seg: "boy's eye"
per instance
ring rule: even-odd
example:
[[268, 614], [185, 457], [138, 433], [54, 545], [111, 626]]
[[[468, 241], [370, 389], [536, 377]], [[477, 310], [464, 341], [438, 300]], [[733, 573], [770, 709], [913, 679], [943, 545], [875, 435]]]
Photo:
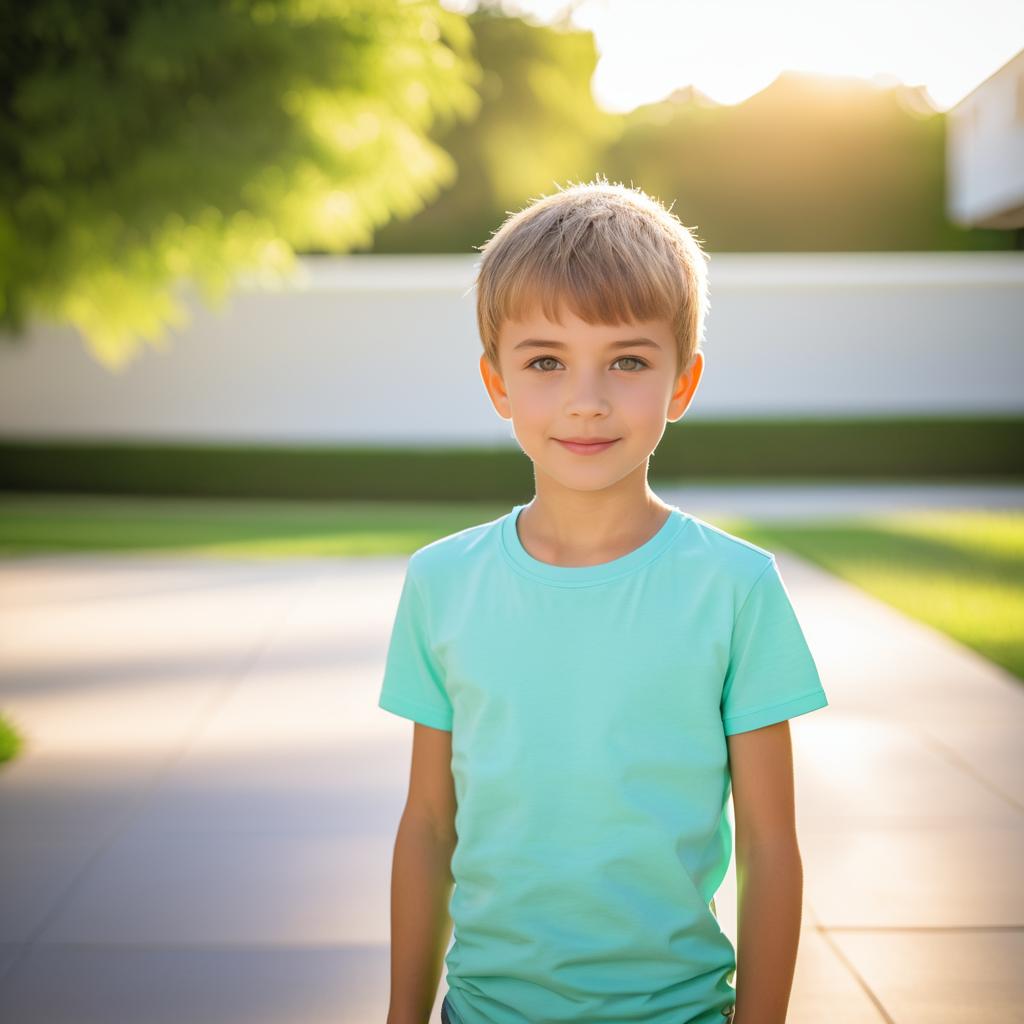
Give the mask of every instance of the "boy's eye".
[[626, 361], [637, 363], [639, 367], [646, 367], [647, 363], [643, 360], [638, 357], [628, 356], [622, 356], [617, 362]]
[[532, 368], [537, 364], [543, 362], [559, 362], [553, 357], [538, 357], [527, 364], [527, 368]]
[[[638, 368], [646, 368], [648, 364], [644, 360], [639, 357], [629, 356], [621, 356], [614, 362], [619, 363], [624, 361], [638, 364]], [[559, 361], [554, 357], [546, 356], [544, 357], [538, 357], [527, 364], [528, 368], [533, 367], [537, 364], [544, 362], [549, 362], [558, 363]], [[548, 372], [546, 369], [541, 372]], [[634, 370], [630, 372], [638, 372]]]

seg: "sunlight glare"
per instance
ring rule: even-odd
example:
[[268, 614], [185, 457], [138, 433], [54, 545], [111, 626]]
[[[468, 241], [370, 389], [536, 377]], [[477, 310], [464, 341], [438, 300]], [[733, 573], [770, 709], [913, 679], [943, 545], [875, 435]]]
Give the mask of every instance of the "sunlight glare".
[[[557, 22], [568, 13], [576, 26], [593, 31], [600, 56], [592, 84], [595, 101], [606, 110], [621, 113], [665, 98], [675, 90], [691, 86], [720, 104], [736, 104], [767, 87], [782, 71], [793, 71], [854, 77], [886, 86], [899, 82], [924, 87], [936, 110], [949, 109], [1024, 47], [1024, 2], [1013, 0], [781, 0], [771, 3], [752, 0], [505, 0], [504, 10], [543, 23]], [[473, 0], [442, 0], [445, 7], [466, 13], [477, 5]]]

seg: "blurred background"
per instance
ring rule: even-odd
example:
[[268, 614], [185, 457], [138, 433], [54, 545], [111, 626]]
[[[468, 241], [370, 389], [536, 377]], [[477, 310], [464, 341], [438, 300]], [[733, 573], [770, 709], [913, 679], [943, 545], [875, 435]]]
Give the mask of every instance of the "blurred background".
[[[383, 1021], [388, 993], [388, 855], [408, 778], [409, 726], [375, 708], [383, 658], [407, 555], [432, 540], [501, 515], [533, 495], [532, 466], [490, 404], [479, 376], [473, 283], [480, 244], [530, 199], [597, 176], [645, 189], [693, 230], [710, 256], [705, 375], [686, 417], [669, 427], [650, 464], [651, 487], [665, 500], [777, 553], [833, 706], [798, 725], [808, 892], [792, 1020], [1021, 1020], [1020, 949], [1021, 761], [1024, 595], [1024, 8], [1013, 0], [846, 2], [322, 0], [37, 3], [6, 8], [2, 21], [0, 294], [0, 1017], [28, 1021]], [[735, 892], [719, 897], [723, 929], [735, 936]]]

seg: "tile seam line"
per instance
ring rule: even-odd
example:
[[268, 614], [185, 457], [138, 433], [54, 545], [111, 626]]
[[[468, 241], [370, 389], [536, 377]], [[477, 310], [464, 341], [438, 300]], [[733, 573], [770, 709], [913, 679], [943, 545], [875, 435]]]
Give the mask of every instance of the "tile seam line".
[[887, 1024], [896, 1024], [895, 1019], [888, 1013], [880, 999], [871, 988], [867, 981], [841, 949], [830, 934], [831, 929], [819, 925], [814, 928], [822, 940], [877, 1011], [883, 1021]]
[[1024, 930], [1024, 924], [960, 925], [831, 925], [817, 924], [813, 926], [813, 930], [824, 933], [848, 934], [867, 933], [877, 933], [894, 934], [917, 933], [927, 934], [938, 933], [984, 933], [997, 932], [1014, 933]]
[[978, 772], [971, 763], [963, 758], [957, 750], [930, 733], [926, 728], [914, 723], [909, 726], [923, 743], [952, 766], [960, 770], [993, 795], [1002, 800], [1015, 810], [1024, 814], [1024, 806], [1010, 794], [1004, 791], [997, 785]]

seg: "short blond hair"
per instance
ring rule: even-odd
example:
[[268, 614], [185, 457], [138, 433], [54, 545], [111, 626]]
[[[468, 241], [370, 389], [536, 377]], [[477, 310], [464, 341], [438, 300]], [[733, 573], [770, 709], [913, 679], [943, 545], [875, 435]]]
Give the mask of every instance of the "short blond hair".
[[591, 182], [576, 184], [539, 198], [507, 218], [482, 247], [476, 280], [478, 332], [490, 364], [499, 370], [497, 345], [500, 327], [508, 319], [520, 320], [539, 305], [547, 318], [560, 323], [558, 313], [561, 302], [587, 323], [619, 324], [625, 321], [663, 319], [671, 323], [677, 346], [677, 375], [688, 369], [703, 340], [705, 316], [709, 305], [707, 293], [707, 256], [694, 235], [667, 208], [641, 190], [598, 178]]

